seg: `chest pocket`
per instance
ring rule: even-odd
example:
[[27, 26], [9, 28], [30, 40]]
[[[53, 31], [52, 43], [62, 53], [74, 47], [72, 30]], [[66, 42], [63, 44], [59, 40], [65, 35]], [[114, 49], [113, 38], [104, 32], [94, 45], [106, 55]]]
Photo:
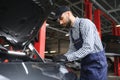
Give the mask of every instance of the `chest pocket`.
[[[83, 41], [80, 29], [79, 27], [79, 38], [78, 39], [74, 39], [72, 35], [73, 35], [72, 29], [70, 32], [71, 34], [71, 38], [75, 48], [77, 49], [75, 50], [78, 50], [82, 47]], [[80, 22], [79, 25], [80, 27]]]

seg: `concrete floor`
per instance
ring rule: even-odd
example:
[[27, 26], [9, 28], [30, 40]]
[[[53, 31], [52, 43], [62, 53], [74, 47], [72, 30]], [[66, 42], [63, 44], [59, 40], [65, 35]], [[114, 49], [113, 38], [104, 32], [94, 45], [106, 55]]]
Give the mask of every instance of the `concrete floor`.
[[108, 72], [108, 80], [120, 80], [120, 76], [115, 76], [114, 73]]
[[[115, 76], [113, 72], [108, 72], [108, 80], [120, 80], [120, 76]], [[78, 76], [79, 78], [79, 74], [81, 73], [77, 72], [76, 73]]]

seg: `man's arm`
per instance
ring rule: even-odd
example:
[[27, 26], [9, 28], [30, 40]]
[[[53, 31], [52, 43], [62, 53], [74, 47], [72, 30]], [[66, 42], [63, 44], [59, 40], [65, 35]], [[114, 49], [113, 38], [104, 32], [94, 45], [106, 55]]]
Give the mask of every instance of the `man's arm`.
[[81, 27], [81, 32], [83, 40], [83, 45], [81, 49], [80, 47], [80, 49], [76, 51], [71, 53], [72, 54], [67, 54], [65, 55], [69, 61], [77, 60], [83, 58], [87, 55], [92, 52], [94, 48], [93, 49], [94, 45], [94, 35], [96, 35], [94, 31], [95, 31], [94, 27], [95, 27], [91, 21], [87, 19], [85, 19], [81, 24], [80, 29]]

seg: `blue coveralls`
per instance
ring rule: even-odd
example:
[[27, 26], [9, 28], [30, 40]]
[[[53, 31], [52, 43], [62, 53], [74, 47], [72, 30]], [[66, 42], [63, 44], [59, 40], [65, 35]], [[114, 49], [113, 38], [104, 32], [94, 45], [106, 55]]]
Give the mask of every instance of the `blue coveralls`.
[[[80, 76], [80, 80], [107, 80], [107, 66], [106, 57], [104, 53], [104, 51], [101, 51], [97, 53], [91, 53], [84, 57], [81, 61], [81, 67]], [[82, 37], [80, 30], [79, 31], [79, 39], [76, 40], [75, 41], [71, 35], [72, 41], [74, 44], [74, 46], [76, 49], [77, 50], [82, 47], [83, 40]], [[72, 35], [72, 30], [71, 33]]]

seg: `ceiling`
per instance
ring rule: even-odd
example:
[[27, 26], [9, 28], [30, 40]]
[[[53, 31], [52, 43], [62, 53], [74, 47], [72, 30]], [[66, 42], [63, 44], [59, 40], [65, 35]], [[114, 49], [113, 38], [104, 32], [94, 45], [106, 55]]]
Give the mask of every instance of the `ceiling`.
[[[62, 5], [66, 5], [70, 7], [74, 15], [80, 17], [84, 17], [85, 12], [84, 11], [84, 1], [86, 0], [56, 0], [55, 7], [53, 11], [48, 18], [47, 23], [50, 25], [48, 26], [47, 27], [47, 38], [59, 38], [66, 39], [62, 36], [66, 36], [65, 35], [68, 31], [68, 29], [66, 28], [61, 27], [59, 24], [53, 21], [52, 20], [54, 15], [54, 11], [58, 6]], [[90, 0], [90, 1], [93, 5], [92, 9], [93, 11], [91, 12], [94, 12], [95, 9], [100, 9], [110, 17], [118, 24], [120, 24], [120, 0], [111, 0], [113, 1], [109, 0]], [[101, 19], [102, 33], [104, 34], [108, 34], [112, 33], [112, 24], [109, 20], [102, 16], [101, 15]], [[94, 14], [93, 17], [94, 19]]]

